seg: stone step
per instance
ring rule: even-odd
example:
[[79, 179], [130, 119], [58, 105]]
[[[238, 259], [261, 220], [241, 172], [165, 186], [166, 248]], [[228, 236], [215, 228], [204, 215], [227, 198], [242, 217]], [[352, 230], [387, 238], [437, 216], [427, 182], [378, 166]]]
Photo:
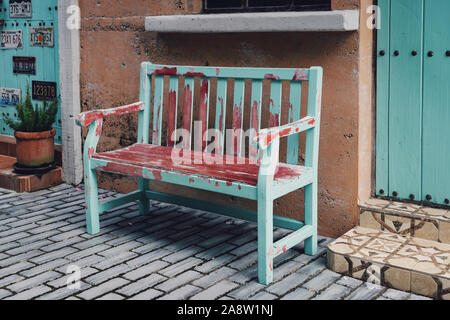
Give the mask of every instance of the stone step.
[[372, 199], [360, 204], [360, 217], [359, 226], [394, 233], [403, 236], [410, 236], [450, 244], [450, 210], [423, 206], [416, 204], [392, 201], [380, 199]]
[[348, 232], [328, 245], [327, 257], [329, 269], [342, 274], [371, 283], [385, 286], [404, 291], [439, 299], [450, 300], [450, 245], [433, 241], [407, 236], [402, 236], [398, 234], [358, 226]]

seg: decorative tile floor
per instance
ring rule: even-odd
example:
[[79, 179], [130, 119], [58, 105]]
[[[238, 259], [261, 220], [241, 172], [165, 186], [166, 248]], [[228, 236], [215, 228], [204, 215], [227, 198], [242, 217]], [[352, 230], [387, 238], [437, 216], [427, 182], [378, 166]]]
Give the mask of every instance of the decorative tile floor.
[[397, 234], [361, 227], [356, 227], [328, 245], [328, 267], [334, 271], [365, 281], [435, 298], [450, 300], [450, 245], [408, 236], [401, 236]]
[[360, 204], [360, 226], [382, 231], [386, 231], [404, 236], [408, 236], [446, 243], [450, 243], [450, 210], [426, 207], [415, 204], [398, 202], [380, 199], [371, 199], [366, 202]]
[[[350, 278], [326, 269], [326, 248], [333, 239], [320, 237], [318, 254], [313, 257], [304, 254], [302, 244], [275, 258], [274, 282], [267, 287], [256, 282], [256, 224], [229, 218], [210, 213], [162, 203], [154, 203], [148, 215], [139, 215], [136, 203], [126, 205], [101, 215], [101, 232], [93, 237], [85, 232], [84, 197], [82, 188], [63, 185], [32, 193], [19, 194], [0, 189], [0, 299], [77, 299], [136, 299], [141, 300], [164, 299], [182, 300], [191, 299], [237, 299], [244, 300], [267, 299], [297, 300], [316, 299], [392, 299], [399, 300], [428, 298], [376, 285], [368, 285], [360, 280]], [[81, 272], [80, 287], [67, 287], [68, 266], [78, 266]], [[275, 228], [275, 240], [286, 235], [289, 231]], [[100, 190], [101, 198], [115, 197], [119, 194]]]

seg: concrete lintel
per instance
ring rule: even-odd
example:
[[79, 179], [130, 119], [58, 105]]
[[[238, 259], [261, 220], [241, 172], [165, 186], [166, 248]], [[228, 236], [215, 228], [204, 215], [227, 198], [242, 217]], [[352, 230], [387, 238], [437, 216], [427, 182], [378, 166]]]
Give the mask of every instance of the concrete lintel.
[[221, 14], [174, 15], [160, 16], [152, 16], [146, 17], [145, 27], [145, 31], [167, 33], [225, 33], [248, 32], [312, 32], [335, 31], [354, 31], [359, 29], [359, 10], [334, 10], [332, 11], [289, 12], [247, 13]]

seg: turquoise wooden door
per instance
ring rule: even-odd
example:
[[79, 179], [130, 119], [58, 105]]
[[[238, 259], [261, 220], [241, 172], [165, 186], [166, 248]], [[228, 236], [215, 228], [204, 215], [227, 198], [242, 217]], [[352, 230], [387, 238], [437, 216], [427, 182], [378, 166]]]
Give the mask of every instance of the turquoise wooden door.
[[450, 135], [450, 51], [450, 21], [448, 17], [450, 1], [446, 0], [379, 0], [383, 25], [378, 32], [377, 81], [376, 191], [377, 195], [411, 200], [432, 202], [440, 204], [449, 204], [450, 194], [450, 171], [446, 167], [450, 162], [450, 147], [448, 143]]
[[[59, 96], [59, 66], [58, 43], [58, 21], [57, 0], [40, 0], [24, 1], [25, 5], [21, 5], [21, 0], [3, 0], [0, 4], [0, 20], [3, 20], [3, 26], [0, 26], [0, 32], [9, 32], [13, 35], [21, 32], [22, 36], [21, 43], [17, 48], [8, 48], [8, 45], [4, 45], [0, 52], [0, 86], [1, 90], [6, 90], [10, 92], [20, 89], [23, 97], [26, 91], [27, 83], [29, 83], [31, 91], [32, 81], [39, 81], [47, 83], [56, 83], [56, 95]], [[46, 27], [51, 28], [51, 31], [43, 37], [52, 37], [53, 46], [47, 42], [39, 43], [39, 39], [31, 36], [30, 32], [36, 36], [36, 29], [32, 28]], [[22, 73], [13, 67], [15, 61], [18, 66], [20, 62], [29, 64], [34, 58], [35, 62], [35, 72], [28, 70]], [[16, 114], [15, 107], [1, 100], [0, 112], [14, 118]], [[57, 118], [54, 124], [56, 130], [55, 143], [61, 145], [61, 127], [60, 112], [58, 112]], [[2, 117], [0, 117], [0, 134], [13, 136], [14, 132], [3, 121]], [[28, 13], [23, 11], [27, 3], [31, 3], [31, 18]], [[33, 100], [33, 103], [41, 103], [41, 101]], [[9, 4], [13, 4], [12, 13]]]

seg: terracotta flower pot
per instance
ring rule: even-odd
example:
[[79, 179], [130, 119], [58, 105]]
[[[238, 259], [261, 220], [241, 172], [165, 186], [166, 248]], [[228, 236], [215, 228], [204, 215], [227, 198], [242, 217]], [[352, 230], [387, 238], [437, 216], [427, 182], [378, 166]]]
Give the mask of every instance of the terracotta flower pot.
[[55, 162], [54, 161], [54, 138], [56, 131], [53, 127], [52, 130], [41, 132], [21, 132], [17, 131], [15, 132], [16, 144], [16, 153], [18, 164], [27, 167], [38, 167]]

